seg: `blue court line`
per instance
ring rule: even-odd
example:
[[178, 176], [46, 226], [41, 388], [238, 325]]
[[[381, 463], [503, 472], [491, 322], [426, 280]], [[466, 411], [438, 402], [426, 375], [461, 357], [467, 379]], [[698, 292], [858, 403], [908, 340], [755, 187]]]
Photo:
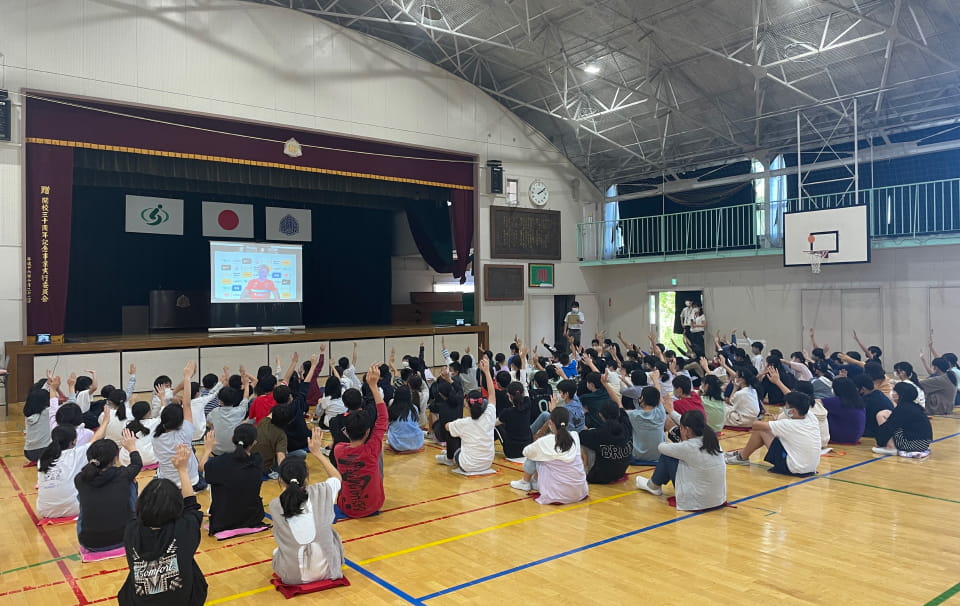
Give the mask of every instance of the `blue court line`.
[[[567, 551], [530, 562], [432, 593], [418, 598], [420, 603], [504, 576], [555, 560], [637, 535], [711, 512], [693, 512], [685, 515], [571, 549]], [[734, 505], [811, 482], [817, 479], [827, 477], [888, 458], [894, 455], [886, 455], [870, 459], [829, 472], [807, 478], [732, 501], [729, 505]], [[933, 443], [960, 436], [959, 432], [932, 441]]]
[[403, 591], [381, 578], [375, 575], [349, 559], [345, 559], [345, 564], [349, 567], [366, 577], [373, 582], [401, 598], [407, 602], [416, 606], [424, 606], [422, 599], [415, 598], [407, 593]]

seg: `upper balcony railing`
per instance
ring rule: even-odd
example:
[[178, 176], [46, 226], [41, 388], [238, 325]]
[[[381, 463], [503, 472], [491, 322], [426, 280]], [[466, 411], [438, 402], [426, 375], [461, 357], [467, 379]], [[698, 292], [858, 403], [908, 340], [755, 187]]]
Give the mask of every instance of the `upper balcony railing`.
[[860, 190], [858, 196], [853, 192], [806, 197], [762, 204], [750, 204], [643, 217], [578, 224], [577, 241], [579, 258], [583, 261], [600, 261], [656, 256], [664, 257], [690, 255], [725, 251], [782, 250], [782, 216], [784, 212], [832, 208], [862, 204], [869, 205], [870, 233], [872, 238], [912, 238], [931, 235], [960, 234], [960, 179], [954, 179]]

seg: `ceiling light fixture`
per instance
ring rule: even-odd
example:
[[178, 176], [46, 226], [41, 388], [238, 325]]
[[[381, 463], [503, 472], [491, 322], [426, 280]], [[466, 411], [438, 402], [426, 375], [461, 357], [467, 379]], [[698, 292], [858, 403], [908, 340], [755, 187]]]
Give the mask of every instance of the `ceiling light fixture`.
[[599, 64], [592, 62], [585, 64], [582, 69], [587, 73], [592, 74], [599, 74], [601, 70]]

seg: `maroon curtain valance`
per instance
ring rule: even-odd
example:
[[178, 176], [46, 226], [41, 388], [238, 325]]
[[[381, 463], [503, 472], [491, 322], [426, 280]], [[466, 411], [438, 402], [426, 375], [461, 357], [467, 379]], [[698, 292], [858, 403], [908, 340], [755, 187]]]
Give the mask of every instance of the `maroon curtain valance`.
[[[469, 155], [420, 149], [414, 147], [313, 132], [278, 126], [255, 124], [233, 120], [126, 106], [102, 102], [70, 99], [36, 93], [26, 98], [26, 142], [152, 154], [169, 155], [205, 160], [248, 162], [263, 166], [321, 172], [349, 177], [377, 179], [470, 190], [474, 187], [476, 157]], [[282, 143], [293, 136], [303, 147], [303, 155], [294, 159], [284, 154]]]

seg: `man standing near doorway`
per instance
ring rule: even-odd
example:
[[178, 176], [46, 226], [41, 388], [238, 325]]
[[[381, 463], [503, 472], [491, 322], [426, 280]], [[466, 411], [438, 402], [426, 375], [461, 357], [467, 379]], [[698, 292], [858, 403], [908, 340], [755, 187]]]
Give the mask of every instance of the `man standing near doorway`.
[[564, 337], [573, 337], [573, 341], [575, 346], [579, 347], [581, 343], [581, 334], [583, 325], [585, 321], [585, 316], [580, 310], [579, 302], [573, 301], [570, 311], [566, 315], [564, 319]]
[[690, 339], [691, 328], [695, 311], [694, 306], [694, 301], [688, 298], [684, 301], [685, 306], [681, 311], [680, 317], [683, 334]]

